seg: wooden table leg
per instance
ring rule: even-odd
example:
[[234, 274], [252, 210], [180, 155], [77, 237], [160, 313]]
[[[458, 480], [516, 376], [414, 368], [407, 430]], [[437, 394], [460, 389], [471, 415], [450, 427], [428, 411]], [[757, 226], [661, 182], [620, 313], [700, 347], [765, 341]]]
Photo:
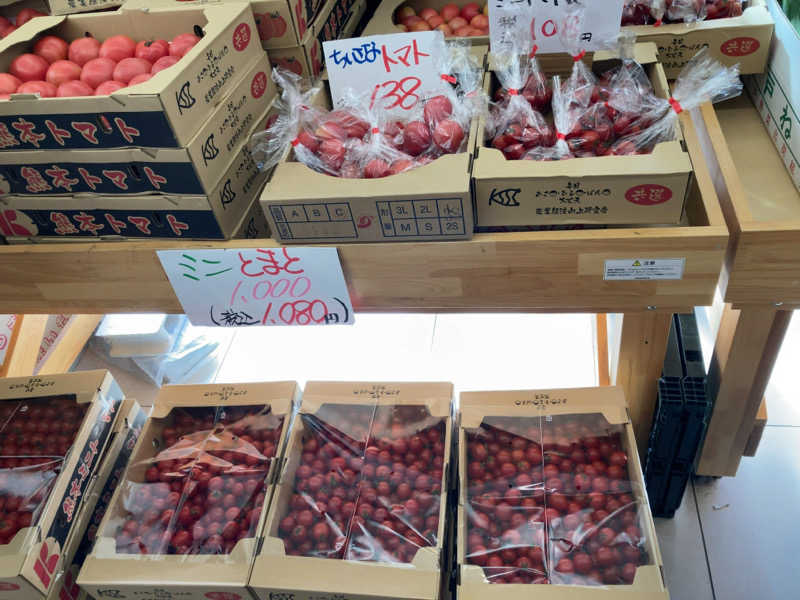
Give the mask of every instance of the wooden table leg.
[[642, 313], [625, 313], [623, 317], [621, 338], [615, 383], [624, 389], [641, 458], [644, 460], [657, 396], [657, 381], [662, 371], [672, 314], [652, 311]]
[[709, 371], [709, 394], [716, 397], [714, 408], [696, 471], [698, 475], [713, 476], [734, 476], [747, 445], [760, 405], [780, 348], [793, 312], [766, 308], [734, 310], [729, 304], [725, 306]]

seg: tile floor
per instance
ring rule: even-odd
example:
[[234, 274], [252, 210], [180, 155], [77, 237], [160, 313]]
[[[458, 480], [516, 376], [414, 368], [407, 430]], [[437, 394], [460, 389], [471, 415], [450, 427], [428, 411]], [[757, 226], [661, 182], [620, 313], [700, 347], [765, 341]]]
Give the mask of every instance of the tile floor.
[[[353, 327], [241, 329], [224, 341], [216, 382], [282, 379], [450, 380], [456, 382], [457, 389], [507, 389], [590, 386], [598, 384], [593, 315], [397, 315], [360, 315]], [[797, 542], [800, 532], [800, 407], [794, 386], [800, 349], [800, 317], [793, 321], [767, 393], [769, 421], [756, 458], [744, 458], [736, 478], [693, 481], [675, 518], [656, 520], [672, 600], [763, 600], [800, 598]], [[104, 366], [95, 356], [88, 364], [95, 368]]]

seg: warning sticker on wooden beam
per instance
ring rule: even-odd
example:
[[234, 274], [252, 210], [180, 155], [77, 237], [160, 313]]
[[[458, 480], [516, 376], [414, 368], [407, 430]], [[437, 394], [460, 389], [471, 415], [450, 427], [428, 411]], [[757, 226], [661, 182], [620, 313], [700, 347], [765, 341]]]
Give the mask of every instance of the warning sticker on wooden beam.
[[686, 258], [633, 258], [631, 259], [614, 259], [605, 261], [604, 280], [610, 281], [635, 280], [682, 280]]

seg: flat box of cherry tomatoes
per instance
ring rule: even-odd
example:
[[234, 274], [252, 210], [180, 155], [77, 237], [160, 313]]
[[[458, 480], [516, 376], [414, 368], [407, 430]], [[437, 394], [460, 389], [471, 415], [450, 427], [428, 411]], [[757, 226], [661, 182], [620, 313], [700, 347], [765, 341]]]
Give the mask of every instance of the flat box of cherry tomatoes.
[[100, 591], [115, 590], [122, 597], [157, 597], [162, 589], [187, 600], [247, 597], [246, 586], [260, 530], [272, 493], [272, 480], [281, 459], [291, 413], [300, 390], [295, 382], [168, 386], [161, 390], [140, 436], [124, 476], [101, 523], [96, 542], [79, 573], [78, 584], [94, 597], [109, 597]]
[[459, 574], [458, 597], [463, 600], [523, 599], [534, 593], [544, 599], [625, 598], [669, 600], [662, 576], [662, 562], [647, 498], [637, 448], [621, 387], [597, 388], [501, 392], [467, 392], [460, 395], [458, 439], [460, 485], [457, 534]]
[[[301, 44], [305, 33], [324, 4], [324, 0], [249, 0], [253, 12], [260, 40], [264, 49], [293, 47]], [[182, 8], [208, 4], [210, 0], [129, 0], [125, 4], [129, 7], [137, 7], [168, 6], [175, 8]], [[216, 3], [241, 2], [244, 0], [211, 0]]]
[[450, 441], [453, 385], [449, 383], [392, 383], [308, 382], [288, 443], [286, 456], [263, 532], [263, 543], [254, 564], [249, 586], [259, 599], [289, 598], [299, 600], [326, 597], [432, 600], [438, 599], [444, 561], [447, 486], [451, 475]]
[[108, 371], [90, 371], [71, 374], [0, 380], [0, 600], [27, 600], [46, 597], [63, 566], [65, 545], [79, 518], [91, 483], [110, 439], [114, 423], [124, 395]]
[[294, 46], [268, 49], [268, 53], [271, 63], [302, 76], [314, 79], [320, 76], [324, 68], [324, 62], [322, 42], [332, 40], [346, 38], [353, 34], [366, 8], [367, 4], [365, 0], [328, 0], [313, 22], [309, 26], [300, 44]]
[[[675, 79], [688, 61], [703, 47], [708, 47], [711, 57], [728, 67], [739, 63], [741, 74], [757, 74], [765, 71], [775, 23], [766, 6], [766, 0], [747, 0], [740, 16], [708, 19], [689, 24], [682, 23], [655, 25], [634, 25], [625, 27], [635, 32], [639, 41], [654, 42], [659, 46], [659, 59], [669, 79]], [[733, 0], [715, 0], [710, 6], [733, 3]]]
[[[652, 153], [623, 156], [589, 156], [556, 161], [510, 160], [486, 138], [484, 121], [479, 128], [478, 145], [472, 171], [475, 185], [476, 223], [478, 228], [588, 224], [622, 225], [673, 224], [680, 222], [693, 168], [688, 152], [684, 149], [682, 133], [676, 131], [677, 139], [657, 144]], [[657, 61], [655, 44], [636, 44], [636, 58], [648, 74], [656, 95], [669, 99], [669, 89], [663, 69]], [[610, 59], [609, 53], [595, 52], [592, 70], [599, 76], [620, 63], [618, 59]], [[493, 61], [490, 53], [485, 88], [492, 98], [500, 86], [492, 69]], [[541, 66], [551, 84], [549, 66], [559, 62], [542, 61]], [[653, 189], [659, 194], [652, 201], [650, 193]], [[563, 202], [563, 198], [578, 199], [570, 203]]]
[[[140, 147], [179, 148], [187, 146], [221, 102], [240, 81], [246, 69], [263, 53], [249, 5], [245, 3], [205, 6], [196, 9], [172, 10], [167, 8], [135, 9], [121, 8], [116, 11], [33, 19], [0, 41], [0, 72], [14, 68], [27, 85], [42, 78], [40, 71], [41, 58], [31, 53], [39, 36], [51, 36], [72, 43], [89, 35], [99, 42], [123, 33], [138, 41], [157, 39], [173, 40], [180, 34], [202, 33], [202, 37], [170, 66], [153, 74], [149, 80], [102, 95], [65, 97], [43, 97], [35, 93], [12, 93], [9, 99], [0, 101], [0, 150], [48, 150]], [[99, 65], [93, 65], [92, 78], [87, 78], [85, 63], [80, 76], [94, 87], [102, 79]], [[80, 57], [75, 50], [74, 58], [79, 61], [96, 54], [93, 48], [82, 48]], [[25, 64], [14, 60], [27, 53]], [[45, 88], [50, 82], [40, 82]]]
[[448, 38], [463, 38], [469, 40], [471, 44], [489, 46], [488, 26], [488, 3], [482, 0], [478, 2], [467, 0], [384, 0], [377, 8], [373, 17], [366, 27], [363, 35], [371, 35], [397, 33], [405, 31], [423, 31], [439, 29]]
[[46, 600], [88, 600], [86, 592], [78, 588], [77, 579], [80, 568], [93, 545], [99, 526], [116, 488], [121, 480], [130, 458], [133, 449], [147, 417], [147, 411], [141, 408], [135, 399], [128, 398], [123, 403], [116, 417], [112, 438], [103, 456], [95, 478], [85, 497], [84, 505], [65, 546], [63, 570], [56, 575]]

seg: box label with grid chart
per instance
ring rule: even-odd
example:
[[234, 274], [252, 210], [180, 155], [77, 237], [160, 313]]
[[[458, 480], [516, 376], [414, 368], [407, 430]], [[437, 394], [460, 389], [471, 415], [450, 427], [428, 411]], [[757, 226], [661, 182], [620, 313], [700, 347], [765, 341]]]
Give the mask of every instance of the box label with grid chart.
[[383, 237], [390, 237], [463, 236], [466, 230], [463, 203], [461, 198], [398, 200], [376, 202]]
[[348, 238], [357, 239], [358, 235], [349, 202], [343, 203], [272, 205], [269, 209], [281, 239], [309, 239]]

